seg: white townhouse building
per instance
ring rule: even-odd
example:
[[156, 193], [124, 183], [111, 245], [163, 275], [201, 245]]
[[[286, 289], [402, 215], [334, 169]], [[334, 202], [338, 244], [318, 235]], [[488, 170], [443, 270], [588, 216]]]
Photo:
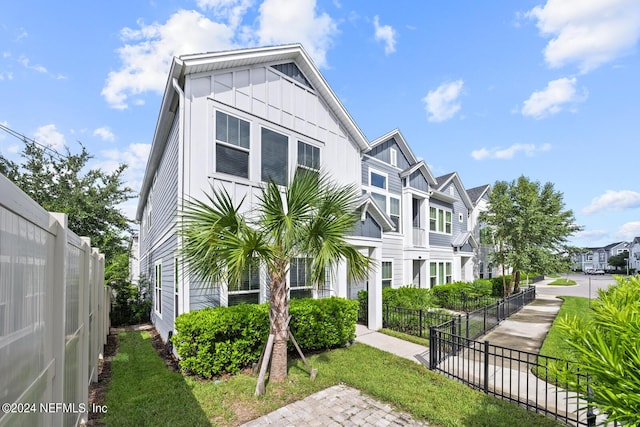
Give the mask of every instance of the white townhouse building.
[[369, 142], [300, 44], [187, 55], [173, 59], [166, 85], [143, 182], [136, 217], [140, 224], [138, 254], [140, 272], [151, 281], [153, 298], [152, 321], [165, 341], [178, 315], [207, 306], [225, 306], [243, 302], [258, 303], [267, 301], [266, 271], [250, 271], [239, 290], [229, 291], [223, 284], [213, 287], [190, 280], [187, 266], [179, 259], [180, 238], [176, 230], [183, 200], [202, 199], [215, 188], [223, 188], [237, 201], [244, 199], [243, 212], [250, 214], [265, 181], [272, 179], [283, 185], [288, 183], [297, 168], [324, 170], [338, 183], [360, 185], [363, 191], [357, 212], [361, 219], [348, 241], [375, 261], [367, 281], [349, 283], [346, 264], [339, 265], [324, 289], [314, 290], [306, 283], [302, 259], [289, 267], [290, 298], [309, 296], [335, 296], [355, 298], [361, 288], [369, 291], [369, 328], [378, 330], [382, 325], [382, 287], [410, 285], [426, 287], [457, 280], [473, 280], [476, 269], [474, 250], [478, 247], [473, 224], [474, 207], [457, 174], [435, 179], [424, 162], [417, 160], [398, 130]]

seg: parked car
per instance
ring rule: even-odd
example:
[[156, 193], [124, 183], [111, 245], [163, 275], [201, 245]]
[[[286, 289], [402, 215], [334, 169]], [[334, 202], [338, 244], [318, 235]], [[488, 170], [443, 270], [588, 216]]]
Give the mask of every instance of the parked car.
[[590, 268], [584, 270], [584, 274], [588, 275], [593, 274], [594, 269]]
[[605, 273], [605, 271], [601, 269], [595, 269], [597, 270], [593, 270], [590, 274], [597, 275], [604, 275]]

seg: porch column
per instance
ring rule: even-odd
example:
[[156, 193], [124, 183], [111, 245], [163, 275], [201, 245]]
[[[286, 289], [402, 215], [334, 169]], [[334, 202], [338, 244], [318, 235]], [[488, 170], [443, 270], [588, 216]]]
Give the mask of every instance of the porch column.
[[347, 284], [348, 279], [347, 274], [347, 265], [346, 261], [342, 260], [338, 264], [336, 270], [334, 289], [336, 296], [347, 299], [349, 298]]
[[382, 251], [380, 247], [372, 247], [369, 251], [369, 255], [373, 262], [373, 268], [369, 271], [368, 290], [368, 328], [372, 330], [377, 330], [381, 329], [383, 324], [382, 320], [382, 282], [381, 263]]

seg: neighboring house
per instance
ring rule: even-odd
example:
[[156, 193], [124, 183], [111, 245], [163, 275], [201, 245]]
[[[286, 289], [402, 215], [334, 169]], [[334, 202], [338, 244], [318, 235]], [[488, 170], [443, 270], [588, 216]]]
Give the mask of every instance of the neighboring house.
[[326, 171], [338, 184], [358, 184], [363, 192], [356, 210], [360, 220], [347, 241], [375, 262], [367, 280], [352, 282], [347, 280], [347, 265], [343, 262], [329, 275], [330, 281], [316, 291], [306, 279], [304, 253], [291, 265], [288, 280], [291, 298], [334, 296], [355, 298], [360, 289], [369, 289], [369, 328], [378, 329], [382, 326], [382, 287], [412, 285], [426, 287], [457, 280], [474, 280], [476, 240], [474, 233], [474, 206], [456, 173], [435, 179], [424, 162], [417, 159], [399, 131], [395, 130], [372, 142], [368, 141], [301, 46], [291, 45], [180, 56], [172, 62], [141, 190], [136, 217], [140, 222], [139, 247], [140, 272], [150, 280], [153, 299], [152, 320], [164, 340], [173, 329], [176, 315], [209, 306], [224, 306], [242, 303], [260, 303], [268, 300], [267, 273], [263, 267], [248, 271], [239, 289], [229, 290], [223, 284], [213, 287], [193, 281], [179, 258], [180, 239], [177, 228], [180, 210], [184, 200], [202, 199], [214, 189], [225, 189], [235, 201], [245, 200], [241, 211], [250, 216], [264, 182], [271, 179], [285, 186], [298, 168]]
[[474, 207], [471, 217], [471, 224], [472, 234], [478, 242], [477, 259], [476, 257], [474, 276], [480, 278], [490, 278], [500, 276], [499, 268], [491, 262], [490, 256], [495, 250], [494, 246], [490, 240], [488, 233], [483, 233], [483, 226], [479, 219], [480, 213], [488, 209], [489, 195], [491, 189], [490, 185], [486, 184], [478, 187], [467, 189], [467, 193]]
[[611, 257], [622, 253], [629, 250], [631, 244], [627, 242], [617, 242], [601, 247], [584, 248], [583, 252], [572, 255], [572, 269], [579, 271], [584, 271], [590, 269], [596, 269], [609, 270], [613, 268], [608, 263]]
[[640, 237], [635, 237], [630, 244], [629, 249], [629, 268], [634, 270], [636, 272], [640, 272]]

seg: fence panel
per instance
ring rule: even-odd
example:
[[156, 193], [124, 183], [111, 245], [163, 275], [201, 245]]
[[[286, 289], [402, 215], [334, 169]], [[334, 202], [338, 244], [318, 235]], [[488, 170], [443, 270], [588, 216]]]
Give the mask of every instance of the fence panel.
[[[16, 410], [0, 412], [0, 426], [73, 426], [87, 420], [90, 373], [97, 371], [99, 350], [104, 346], [108, 332], [108, 292], [104, 287], [104, 256], [91, 248], [88, 239], [81, 239], [67, 229], [66, 215], [48, 213], [0, 174], [0, 402], [13, 406]], [[95, 329], [90, 326], [91, 300], [95, 294], [94, 315], [101, 320]], [[17, 406], [30, 404], [29, 413], [17, 410]], [[91, 342], [95, 343], [94, 352], [90, 347]]]
[[[586, 379], [580, 373], [579, 366], [570, 362], [504, 347], [492, 345], [487, 341], [483, 342], [473, 340], [451, 333], [447, 324], [430, 330], [430, 368], [486, 393], [518, 404], [529, 410], [547, 415], [569, 425], [582, 426], [595, 426], [596, 418], [586, 407], [587, 401], [576, 392], [571, 390], [566, 383], [559, 383], [552, 366], [557, 366], [572, 372], [579, 383], [586, 383]], [[600, 417], [599, 421], [604, 421], [604, 417]]]

